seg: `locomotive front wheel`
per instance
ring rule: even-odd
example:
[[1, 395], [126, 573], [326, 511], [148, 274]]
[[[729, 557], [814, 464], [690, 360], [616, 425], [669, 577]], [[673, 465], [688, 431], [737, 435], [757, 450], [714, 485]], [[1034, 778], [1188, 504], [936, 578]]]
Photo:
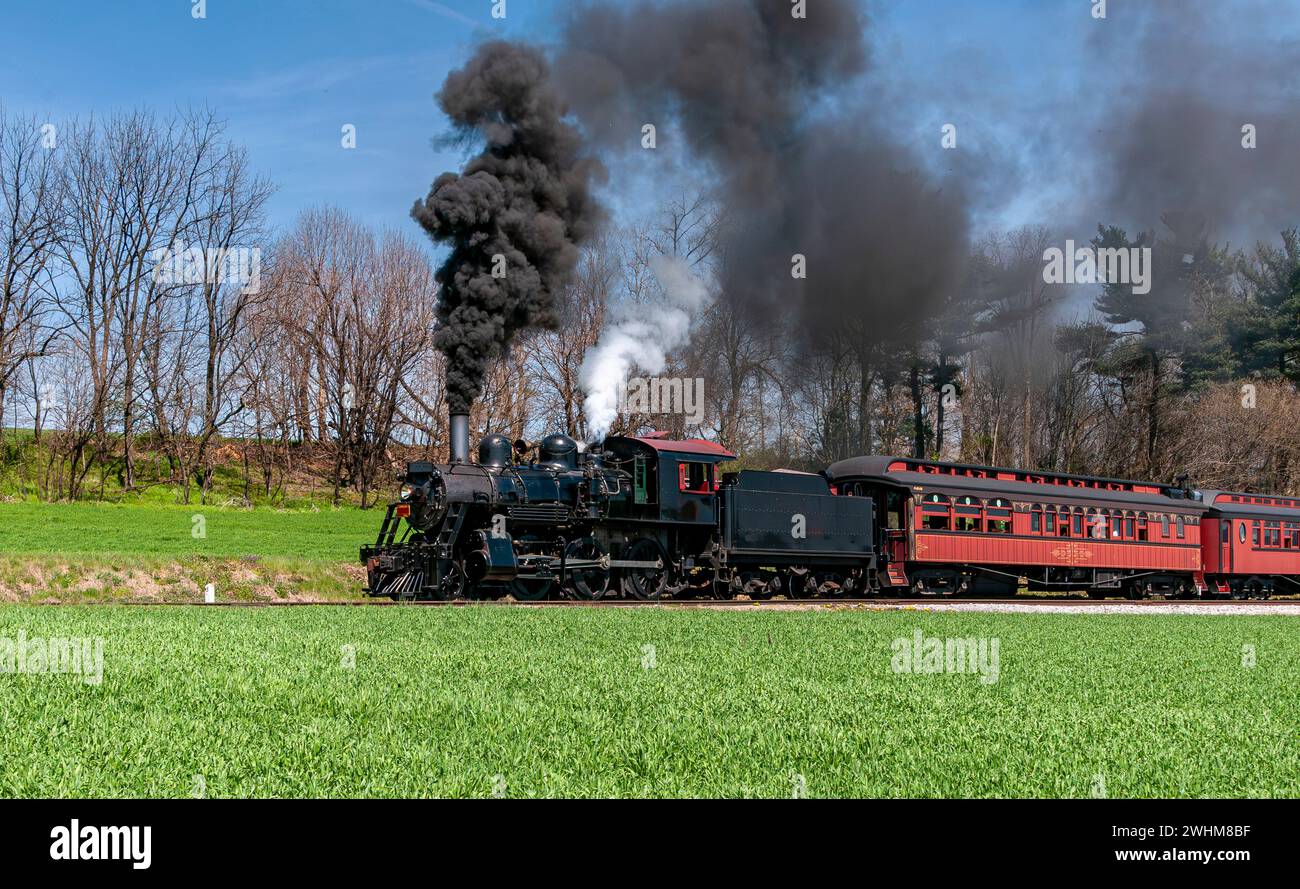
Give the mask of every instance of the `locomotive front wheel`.
[[638, 538], [624, 552], [623, 558], [629, 561], [660, 562], [660, 568], [626, 568], [622, 569], [621, 588], [625, 596], [641, 600], [654, 600], [659, 598], [667, 587], [670, 570], [667, 557], [659, 543], [651, 538]]
[[[567, 568], [563, 589], [566, 596], [573, 599], [586, 600], [596, 600], [603, 596], [608, 586], [609, 578], [609, 570], [596, 565]], [[566, 562], [588, 562], [600, 560], [605, 554], [596, 540], [589, 537], [575, 540], [568, 544], [565, 551]]]
[[463, 566], [458, 562], [451, 562], [448, 567], [435, 591], [438, 599], [445, 601], [467, 598], [469, 586]]

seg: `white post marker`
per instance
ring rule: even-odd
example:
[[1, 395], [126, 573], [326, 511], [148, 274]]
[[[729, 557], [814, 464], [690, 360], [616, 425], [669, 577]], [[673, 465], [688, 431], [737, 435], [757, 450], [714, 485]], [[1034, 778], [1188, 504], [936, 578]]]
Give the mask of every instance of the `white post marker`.
[[215, 604], [215, 589], [214, 584], [210, 583], [204, 587], [204, 600], [205, 604]]

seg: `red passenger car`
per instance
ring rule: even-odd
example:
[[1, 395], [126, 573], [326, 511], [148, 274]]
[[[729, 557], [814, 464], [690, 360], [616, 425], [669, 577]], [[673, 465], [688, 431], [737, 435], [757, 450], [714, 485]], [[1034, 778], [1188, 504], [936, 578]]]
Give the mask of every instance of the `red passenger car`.
[[1208, 510], [1193, 491], [1152, 483], [870, 455], [832, 464], [826, 473], [841, 494], [875, 497], [882, 552], [888, 564], [880, 579], [882, 591], [1013, 594], [1022, 583], [1032, 589], [1057, 591], [1084, 590], [1095, 596], [1122, 594], [1136, 598], [1153, 593], [1181, 595], [1204, 591], [1201, 544], [1202, 521]]
[[1216, 593], [1240, 596], [1300, 593], [1300, 499], [1245, 493], [1207, 491], [1201, 496], [1209, 510], [1203, 522], [1203, 568], [1207, 581]]

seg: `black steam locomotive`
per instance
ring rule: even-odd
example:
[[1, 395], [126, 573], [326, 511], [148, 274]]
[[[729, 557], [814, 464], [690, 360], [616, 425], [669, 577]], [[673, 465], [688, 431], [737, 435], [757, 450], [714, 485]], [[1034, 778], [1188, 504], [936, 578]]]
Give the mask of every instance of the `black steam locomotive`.
[[389, 505], [376, 544], [361, 549], [370, 595], [395, 599], [544, 598], [598, 599], [612, 594], [650, 601], [665, 596], [804, 595], [861, 592], [875, 585], [873, 505], [870, 497], [834, 496], [825, 477], [807, 473], [748, 471], [719, 474], [719, 467], [735, 455], [710, 441], [613, 436], [584, 451], [565, 434], [548, 435], [535, 449], [493, 433], [480, 441], [477, 462], [467, 460], [466, 419], [457, 415], [452, 424], [452, 463], [412, 462], [402, 474], [400, 500]]

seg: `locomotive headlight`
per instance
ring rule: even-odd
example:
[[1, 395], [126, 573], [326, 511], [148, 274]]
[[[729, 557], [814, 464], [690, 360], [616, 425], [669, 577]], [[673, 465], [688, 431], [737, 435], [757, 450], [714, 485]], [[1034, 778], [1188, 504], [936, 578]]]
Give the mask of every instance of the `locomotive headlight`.
[[403, 485], [400, 490], [399, 495], [399, 499], [403, 501], [409, 500], [415, 490], [409, 485]]

